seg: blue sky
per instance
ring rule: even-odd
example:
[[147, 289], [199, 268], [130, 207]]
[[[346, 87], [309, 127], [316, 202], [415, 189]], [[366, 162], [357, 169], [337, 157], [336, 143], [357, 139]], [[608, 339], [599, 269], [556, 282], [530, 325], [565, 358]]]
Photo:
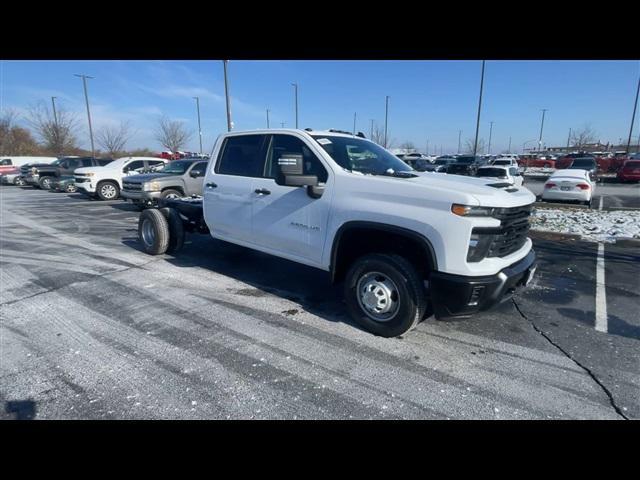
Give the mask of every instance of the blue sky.
[[[230, 61], [229, 72], [232, 114], [236, 130], [266, 127], [266, 108], [270, 109], [271, 126], [294, 127], [293, 81], [299, 84], [299, 127], [352, 129], [354, 111], [357, 115], [357, 128], [368, 136], [371, 119], [384, 123], [385, 94], [390, 96], [389, 135], [398, 144], [408, 140], [424, 151], [428, 139], [431, 151], [454, 153], [457, 149], [458, 130], [462, 130], [463, 143], [474, 136], [481, 65], [480, 61]], [[82, 73], [96, 77], [88, 82], [94, 131], [102, 125], [128, 120], [137, 133], [128, 143], [128, 148], [162, 149], [152, 135], [160, 115], [183, 121], [194, 133], [188, 149], [198, 151], [195, 95], [200, 97], [204, 150], [210, 151], [217, 135], [226, 130], [222, 61], [2, 61], [0, 69], [0, 109], [12, 109], [23, 115], [29, 106], [41, 100], [50, 105], [50, 96], [57, 96], [57, 105], [76, 113], [82, 127], [79, 140], [82, 146], [89, 146], [82, 83], [73, 73]], [[547, 109], [543, 137], [546, 145], [565, 145], [569, 128], [579, 128], [589, 123], [603, 142], [627, 139], [640, 68], [638, 61], [486, 61], [480, 137], [489, 140], [489, 122], [493, 121], [492, 152], [504, 151], [512, 137], [512, 151], [521, 151], [523, 142], [538, 138], [542, 107]], [[637, 115], [633, 137], [640, 131], [640, 120]]]

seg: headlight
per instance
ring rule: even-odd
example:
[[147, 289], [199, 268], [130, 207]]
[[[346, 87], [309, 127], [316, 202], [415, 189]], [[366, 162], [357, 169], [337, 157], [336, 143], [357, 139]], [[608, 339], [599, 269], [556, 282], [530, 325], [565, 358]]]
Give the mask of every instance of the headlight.
[[92, 173], [82, 173], [78, 174], [80, 175], [88, 177], [92, 177], [96, 174]]
[[495, 209], [491, 207], [487, 207], [469, 206], [458, 204], [453, 204], [451, 208], [452, 213], [461, 216], [474, 216], [489, 217], [493, 216]]
[[477, 262], [482, 261], [486, 257], [495, 235], [478, 233], [472, 231], [469, 242], [467, 258], [467, 262]]
[[36, 174], [38, 171], [36, 167], [32, 167], [31, 169], [31, 173], [34, 174]]
[[150, 182], [148, 183], [144, 183], [143, 186], [143, 190], [146, 191], [157, 191], [161, 190], [161, 187], [159, 182]]

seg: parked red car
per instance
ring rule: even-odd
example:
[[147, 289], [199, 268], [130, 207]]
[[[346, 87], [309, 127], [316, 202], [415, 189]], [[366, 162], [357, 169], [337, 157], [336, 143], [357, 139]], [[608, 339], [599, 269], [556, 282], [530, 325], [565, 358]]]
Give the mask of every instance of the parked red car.
[[622, 166], [618, 171], [617, 175], [617, 179], [621, 182], [632, 181], [640, 181], [640, 159], [635, 160], [626, 160]]
[[522, 167], [537, 167], [552, 168], [556, 168], [556, 162], [544, 156], [539, 156], [536, 154], [524, 154], [519, 156], [518, 165]]

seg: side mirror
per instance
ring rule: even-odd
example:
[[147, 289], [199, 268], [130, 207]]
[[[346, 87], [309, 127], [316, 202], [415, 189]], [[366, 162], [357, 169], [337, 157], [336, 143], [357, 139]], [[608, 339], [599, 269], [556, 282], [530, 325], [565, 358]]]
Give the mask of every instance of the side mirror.
[[191, 170], [189, 174], [192, 178], [197, 178], [203, 176], [204, 176], [204, 172], [199, 170]]

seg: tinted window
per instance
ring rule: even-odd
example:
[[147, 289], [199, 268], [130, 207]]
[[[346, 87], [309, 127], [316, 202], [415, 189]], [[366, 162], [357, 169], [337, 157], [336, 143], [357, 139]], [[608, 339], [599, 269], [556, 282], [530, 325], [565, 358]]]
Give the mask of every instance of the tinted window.
[[577, 159], [572, 162], [570, 168], [575, 169], [589, 169], [595, 167], [596, 163], [595, 160], [589, 159]]
[[266, 137], [263, 135], [245, 135], [241, 136], [228, 137], [225, 141], [220, 159], [216, 168], [216, 173], [230, 175], [234, 175], [250, 177], [262, 177], [264, 168], [264, 142]]
[[482, 168], [478, 169], [477, 175], [483, 177], [487, 177], [502, 178], [507, 176], [507, 172], [503, 169], [495, 168]]
[[316, 175], [319, 183], [326, 183], [328, 176], [327, 171], [318, 159], [304, 143], [299, 139], [290, 135], [274, 135], [267, 155], [267, 162], [265, 170], [265, 177], [276, 179], [278, 183], [283, 183], [283, 179], [278, 178], [279, 173], [278, 164], [278, 159], [284, 154], [299, 154], [303, 156], [303, 175]]
[[81, 162], [81, 166], [83, 167], [87, 167], [92, 166], [92, 159], [88, 158], [90, 159], [82, 159]]
[[518, 173], [518, 168], [514, 167], [510, 167], [509, 170], [510, 174], [514, 176], [518, 176], [519, 172]]
[[103, 166], [106, 165], [112, 161], [113, 160], [107, 159], [100, 159], [96, 161], [99, 166]]
[[12, 165], [12, 160], [10, 159], [3, 159], [0, 161], [0, 165]]
[[128, 172], [128, 171], [140, 169], [144, 167], [144, 161], [140, 160], [136, 161], [132, 161], [125, 165], [123, 169], [123, 172]]

